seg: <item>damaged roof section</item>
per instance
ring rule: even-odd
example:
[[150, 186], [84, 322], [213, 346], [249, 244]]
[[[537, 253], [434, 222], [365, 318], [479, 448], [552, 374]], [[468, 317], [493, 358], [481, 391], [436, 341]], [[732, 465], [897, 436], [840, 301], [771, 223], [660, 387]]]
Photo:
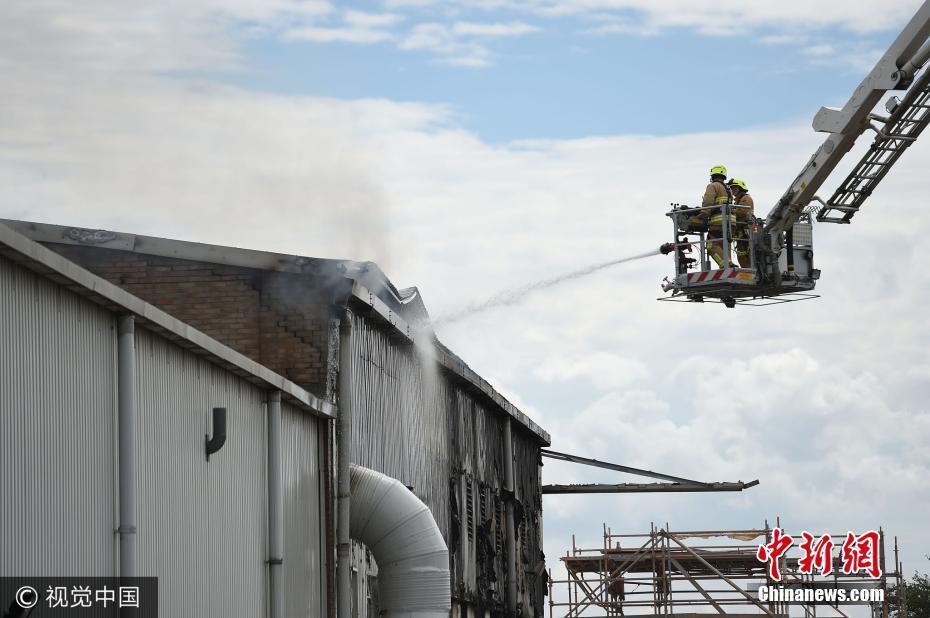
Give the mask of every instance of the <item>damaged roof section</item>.
[[428, 312], [417, 287], [398, 289], [375, 263], [310, 257], [229, 247], [104, 230], [0, 219], [1, 223], [194, 326], [327, 400], [331, 391], [330, 329], [335, 308], [348, 306], [361, 311], [412, 344], [416, 336], [429, 338], [437, 364], [533, 433], [544, 444], [550, 444], [550, 436], [437, 339], [431, 330]]
[[6, 219], [0, 219], [2, 223], [37, 242], [96, 247], [154, 256], [261, 270], [310, 276], [324, 283], [335, 284], [336, 280], [344, 277], [355, 281], [374, 294], [392, 310], [411, 324], [420, 324], [430, 319], [416, 287], [409, 287], [398, 291], [376, 263], [337, 259], [318, 258], [169, 239], [98, 229], [92, 229]]

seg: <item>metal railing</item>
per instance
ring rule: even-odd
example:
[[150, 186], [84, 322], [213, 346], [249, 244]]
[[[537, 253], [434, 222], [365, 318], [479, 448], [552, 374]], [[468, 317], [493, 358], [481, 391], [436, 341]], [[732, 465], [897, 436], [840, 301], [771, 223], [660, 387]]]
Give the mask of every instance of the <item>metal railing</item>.
[[[694, 207], [673, 204], [673, 209], [666, 214], [672, 219], [673, 228], [675, 269], [675, 276], [685, 274], [690, 271], [705, 272], [718, 268], [736, 268], [755, 269], [755, 257], [752, 250], [752, 236], [758, 228], [758, 221], [751, 214], [747, 217], [743, 216], [743, 210], [748, 207], [731, 204]], [[713, 259], [712, 248], [719, 246], [722, 265], [718, 265]], [[734, 255], [739, 257], [740, 252], [749, 257], [749, 264], [740, 264], [738, 259], [734, 261]], [[719, 226], [710, 222], [719, 215], [721, 220]], [[698, 256], [694, 257], [687, 255], [696, 247]]]

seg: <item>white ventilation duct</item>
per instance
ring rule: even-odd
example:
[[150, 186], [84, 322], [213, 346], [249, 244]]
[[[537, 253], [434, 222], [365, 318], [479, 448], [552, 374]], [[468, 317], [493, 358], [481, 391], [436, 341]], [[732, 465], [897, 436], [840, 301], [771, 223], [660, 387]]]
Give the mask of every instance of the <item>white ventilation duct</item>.
[[352, 538], [365, 544], [372, 553], [379, 568], [378, 578], [381, 615], [391, 618], [448, 618], [451, 608], [451, 593], [448, 549], [429, 508], [398, 480], [366, 468], [352, 465], [351, 470], [351, 519], [350, 530]]

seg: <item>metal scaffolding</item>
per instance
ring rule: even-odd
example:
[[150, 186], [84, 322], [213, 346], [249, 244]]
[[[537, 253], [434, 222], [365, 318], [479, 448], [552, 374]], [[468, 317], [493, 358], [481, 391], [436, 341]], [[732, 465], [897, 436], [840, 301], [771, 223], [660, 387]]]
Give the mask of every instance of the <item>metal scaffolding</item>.
[[[579, 548], [573, 534], [572, 547], [561, 560], [567, 574], [566, 579], [549, 577], [549, 615], [567, 618], [636, 615], [665, 615], [688, 616], [717, 613], [733, 616], [751, 616], [821, 618], [850, 618], [849, 606], [840, 604], [790, 604], [783, 602], [760, 602], [758, 592], [760, 586], [809, 587], [824, 586], [837, 589], [867, 588], [878, 592], [870, 593], [882, 599], [866, 606], [872, 618], [889, 618], [889, 590], [902, 594], [902, 573], [896, 537], [894, 543], [894, 568], [887, 570], [883, 532], [880, 528], [878, 553], [882, 572], [881, 579], [871, 579], [865, 574], [847, 575], [838, 567], [828, 576], [802, 574], [799, 570], [800, 549], [796, 544], [778, 562], [783, 579], [776, 583], [769, 574], [768, 565], [757, 558], [758, 545], [772, 541], [773, 530], [766, 521], [764, 528], [742, 530], [669, 531], [668, 523], [663, 529], [651, 524], [649, 533], [638, 534], [615, 534], [604, 524], [602, 546], [597, 548]], [[847, 533], [829, 535], [834, 544], [834, 565], [842, 564], [839, 552]]]

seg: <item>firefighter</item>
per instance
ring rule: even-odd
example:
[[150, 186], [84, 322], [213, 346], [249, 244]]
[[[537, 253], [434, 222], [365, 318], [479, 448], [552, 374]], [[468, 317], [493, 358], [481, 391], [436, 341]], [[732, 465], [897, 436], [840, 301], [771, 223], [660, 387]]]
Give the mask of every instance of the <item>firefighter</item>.
[[[706, 188], [702, 201], [702, 206], [720, 206], [732, 203], [732, 198], [729, 188], [726, 183], [727, 171], [726, 166], [718, 165], [711, 168], [710, 173], [711, 181]], [[709, 210], [707, 244], [707, 251], [720, 268], [724, 263], [723, 254], [723, 247], [720, 241], [722, 235], [723, 213], [721, 208]], [[732, 224], [735, 219], [731, 212], [730, 219]]]
[[754, 202], [749, 194], [747, 184], [741, 179], [732, 178], [727, 183], [735, 204], [734, 213], [736, 220], [733, 236], [736, 243], [738, 261], [741, 268], [751, 268], [749, 236], [749, 227], [752, 223]]

